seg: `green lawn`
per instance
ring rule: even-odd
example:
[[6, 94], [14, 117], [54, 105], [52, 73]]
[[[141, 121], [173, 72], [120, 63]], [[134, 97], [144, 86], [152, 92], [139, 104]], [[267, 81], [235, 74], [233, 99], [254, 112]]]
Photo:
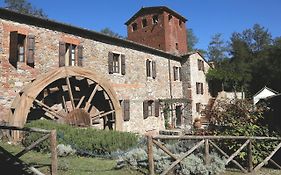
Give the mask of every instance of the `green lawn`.
[[[124, 169], [118, 170], [114, 169], [116, 164], [115, 160], [96, 158], [91, 158], [75, 156], [70, 156], [66, 157], [58, 157], [58, 175], [88, 175], [92, 174], [99, 175], [140, 175], [143, 173], [130, 169]], [[49, 174], [50, 169], [49, 165], [51, 160], [50, 158], [50, 154], [44, 154], [32, 151], [31, 151], [26, 154], [19, 159], [27, 163], [34, 164], [34, 167], [40, 166], [39, 170], [44, 173]], [[14, 155], [19, 152], [22, 148], [19, 146], [15, 146], [4, 143], [0, 141], [0, 147], [4, 148], [9, 152]]]
[[[66, 157], [58, 157], [58, 175], [88, 175], [92, 174], [99, 175], [142, 175], [143, 173], [130, 169], [124, 169], [118, 170], [114, 169], [116, 164], [115, 160], [96, 158], [83, 157], [75, 156], [70, 156]], [[49, 166], [50, 162], [50, 154], [44, 154], [32, 151], [31, 151], [20, 158], [25, 162], [32, 164], [36, 167], [40, 166], [39, 170], [44, 173], [49, 174], [50, 168]], [[15, 146], [4, 143], [0, 140], [0, 148], [2, 147], [14, 155], [19, 152], [23, 148], [19, 146]], [[281, 175], [281, 170], [270, 169], [266, 168], [262, 168], [261, 171], [257, 172], [256, 175]], [[236, 170], [229, 170], [222, 175], [242, 175], [241, 171]]]

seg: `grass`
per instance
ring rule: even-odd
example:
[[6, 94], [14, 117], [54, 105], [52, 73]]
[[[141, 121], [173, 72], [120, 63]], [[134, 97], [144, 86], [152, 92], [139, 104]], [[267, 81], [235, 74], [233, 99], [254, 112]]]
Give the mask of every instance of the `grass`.
[[[99, 175], [143, 175], [143, 173], [137, 171], [129, 168], [125, 169], [120, 169], [118, 170], [114, 168], [116, 164], [115, 160], [106, 159], [98, 158], [83, 157], [75, 156], [70, 156], [66, 157], [58, 157], [58, 174], [63, 175], [88, 175], [92, 174]], [[21, 157], [21, 161], [22, 160], [27, 163], [32, 164], [36, 167], [42, 172], [46, 174], [50, 174], [50, 154], [44, 154], [37, 152], [31, 151]], [[0, 142], [0, 148], [2, 147], [10, 153], [14, 155], [21, 151], [23, 147], [14, 145], [10, 145], [1, 141]], [[268, 168], [263, 168], [255, 175], [281, 175], [281, 170], [272, 169]], [[242, 175], [241, 171], [234, 169], [229, 169], [221, 175]]]
[[[75, 156], [70, 156], [66, 157], [58, 157], [58, 174], [63, 175], [88, 175], [92, 174], [99, 175], [141, 175], [142, 173], [132, 169], [126, 168], [128, 169], [118, 169], [120, 170], [114, 169], [116, 164], [115, 160], [106, 159], [98, 158], [83, 157]], [[37, 152], [31, 151], [19, 158], [26, 163], [33, 164], [37, 168], [43, 173], [50, 174], [50, 163], [51, 161], [50, 154], [44, 154]], [[20, 146], [10, 145], [1, 141], [0, 142], [0, 146], [9, 152], [14, 155], [21, 151], [24, 148]]]

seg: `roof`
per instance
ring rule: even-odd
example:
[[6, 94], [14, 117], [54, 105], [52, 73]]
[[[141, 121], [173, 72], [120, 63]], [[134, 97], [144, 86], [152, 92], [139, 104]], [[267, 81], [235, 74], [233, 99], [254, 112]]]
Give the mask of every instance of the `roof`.
[[265, 89], [266, 89], [274, 93], [275, 94], [280, 94], [276, 91], [271, 89], [266, 86], [265, 86], [254, 95], [252, 96], [256, 96], [260, 93]]
[[201, 58], [202, 56], [202, 58], [210, 67], [212, 70], [212, 65], [211, 67], [210, 62], [208, 62], [200, 51], [196, 50], [194, 51], [192, 51], [185, 54], [181, 55], [181, 57], [186, 57], [187, 56], [188, 57], [194, 54], [198, 54]]
[[188, 21], [187, 20], [187, 19], [178, 13], [165, 6], [156, 6], [154, 7], [143, 7], [128, 20], [125, 24], [128, 25], [138, 17], [144, 14], [158, 13], [162, 13], [164, 11], [169, 12], [169, 13], [174, 15], [176, 17], [180, 19], [184, 22]]
[[103, 34], [98, 32], [83, 28], [67, 24], [44, 18], [34, 16], [20, 13], [2, 8], [0, 8], [0, 18], [15, 21], [21, 23], [23, 23], [40, 27], [53, 30], [71, 34], [82, 37], [114, 45], [131, 48], [137, 50], [153, 54], [171, 59], [178, 61], [181, 61], [181, 57], [164, 51], [160, 50], [141, 44], [131, 41], [124, 39], [122, 39]]

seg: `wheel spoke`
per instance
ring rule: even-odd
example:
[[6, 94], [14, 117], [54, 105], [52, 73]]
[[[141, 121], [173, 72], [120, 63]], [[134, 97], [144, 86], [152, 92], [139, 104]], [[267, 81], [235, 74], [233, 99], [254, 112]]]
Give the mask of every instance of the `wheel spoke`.
[[84, 110], [88, 112], [89, 108], [90, 108], [90, 104], [98, 88], [98, 84], [96, 84], [94, 89], [91, 94], [87, 102], [86, 103]]
[[[52, 113], [57, 114], [55, 116], [59, 118], [60, 117], [64, 117], [64, 116], [56, 111], [45, 104], [36, 99], [33, 100], [39, 105], [43, 107], [42, 109], [44, 110], [45, 107], [47, 109], [45, 111], [50, 113], [51, 115]], [[46, 111], [47, 110], [49, 111]]]
[[85, 96], [82, 96], [80, 100], [79, 101], [79, 102], [76, 107], [76, 109], [80, 108], [80, 107], [82, 103], [85, 98]]
[[65, 112], [68, 113], [69, 113], [65, 99], [64, 95], [62, 95], [62, 98], [63, 104], [65, 108]]
[[91, 116], [92, 120], [93, 121], [102, 117], [106, 116], [107, 115], [115, 112], [115, 110], [112, 110], [104, 113], [100, 113], [94, 116]]
[[70, 82], [68, 75], [66, 78], [67, 88], [68, 86], [68, 91], [69, 95], [73, 110], [75, 109], [74, 99], [73, 96]]

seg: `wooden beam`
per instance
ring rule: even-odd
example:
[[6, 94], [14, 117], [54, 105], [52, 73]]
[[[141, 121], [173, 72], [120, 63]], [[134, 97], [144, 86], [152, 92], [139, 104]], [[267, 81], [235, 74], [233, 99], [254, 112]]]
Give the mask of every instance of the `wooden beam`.
[[273, 160], [271, 159], [269, 159], [270, 162], [278, 168], [281, 169], [281, 166]]
[[46, 134], [46, 135], [42, 137], [36, 141], [34, 142], [29, 146], [25, 148], [20, 152], [15, 155], [15, 157], [19, 158], [20, 157], [29, 151], [42, 142], [49, 138], [50, 134]]
[[195, 150], [202, 145], [205, 141], [203, 140], [199, 142], [187, 152], [182, 156], [172, 163], [166, 170], [161, 173], [161, 175], [165, 175], [173, 168], [186, 157], [189, 155]]
[[226, 165], [235, 157], [242, 151], [240, 150], [244, 150], [242, 149], [247, 146], [247, 145], [250, 141], [251, 140], [247, 140], [240, 148], [229, 157], [226, 161]]
[[65, 112], [68, 113], [69, 113], [65, 99], [64, 95], [62, 95], [62, 98], [63, 104], [65, 108]]
[[107, 115], [115, 112], [115, 110], [111, 110], [113, 111], [109, 111], [104, 113], [99, 113], [98, 115], [92, 116], [91, 117], [93, 121]]
[[248, 172], [252, 172], [253, 170], [253, 165], [252, 150], [252, 142], [251, 139], [248, 145], [248, 151], [247, 149], [248, 158]]
[[72, 106], [73, 111], [75, 109], [75, 105], [72, 91], [70, 81], [68, 75], [66, 78], [67, 88], [68, 86], [68, 91], [70, 99]]
[[205, 142], [205, 150], [204, 148], [205, 152], [205, 165], [210, 165], [210, 158], [209, 143], [209, 139], [206, 139]]
[[[210, 140], [209, 141], [220, 153], [221, 151], [221, 154], [227, 158], [229, 158], [229, 155], [228, 155], [221, 149], [213, 142]], [[242, 168], [244, 167], [240, 165], [237, 161], [232, 159], [231, 161], [236, 165], [238, 165], [236, 166], [240, 168], [240, 170], [241, 170], [245, 173], [247, 173], [246, 169]]]
[[249, 140], [247, 139], [256, 140], [280, 140], [281, 142], [281, 137], [257, 137], [251, 136], [253, 137], [245, 136], [197, 136], [191, 135], [177, 136], [173, 136], [159, 135], [152, 138], [155, 138], [153, 139], [168, 140], [197, 140], [208, 139], [217, 140], [228, 139], [245, 140]]
[[96, 84], [94, 89], [91, 94], [87, 102], [86, 103], [86, 104], [84, 109], [87, 113], [90, 107], [90, 104], [96, 92], [99, 85], [97, 84]]
[[280, 149], [281, 145], [281, 143], [279, 143], [271, 153], [270, 155], [263, 160], [263, 162], [262, 162], [254, 168], [254, 171], [258, 171], [261, 167], [268, 163], [268, 162], [275, 153]]
[[149, 171], [149, 175], [154, 175], [154, 167], [153, 152], [153, 145], [152, 136], [148, 136], [147, 139], [147, 149], [148, 159]]
[[51, 148], [51, 175], [56, 175], [57, 173], [58, 164], [57, 155], [57, 147], [56, 130], [51, 130], [50, 138]]
[[154, 144], [155, 144], [167, 154], [173, 158], [175, 160], [176, 160], [179, 158], [176, 156], [171, 152], [164, 146], [160, 143], [153, 139], [154, 140], [152, 140]]
[[82, 96], [79, 101], [79, 102], [76, 107], [76, 109], [80, 108], [80, 107], [82, 103], [85, 98], [85, 96]]
[[59, 117], [65, 118], [64, 117], [64, 116], [56, 111], [45, 104], [40, 101], [36, 99], [33, 100], [39, 105], [43, 107], [56, 114], [56, 117], [60, 118]]

